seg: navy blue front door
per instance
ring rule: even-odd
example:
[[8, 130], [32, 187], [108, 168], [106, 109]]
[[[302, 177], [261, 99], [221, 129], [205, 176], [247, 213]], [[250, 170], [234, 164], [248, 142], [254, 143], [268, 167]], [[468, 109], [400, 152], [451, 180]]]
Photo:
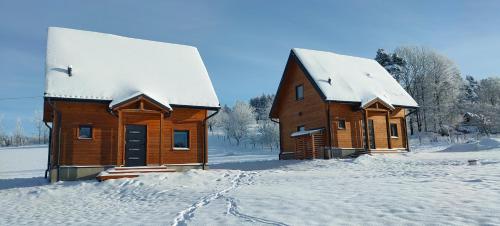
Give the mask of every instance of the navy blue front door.
[[126, 125], [125, 150], [125, 166], [146, 166], [146, 138], [147, 130], [145, 125]]

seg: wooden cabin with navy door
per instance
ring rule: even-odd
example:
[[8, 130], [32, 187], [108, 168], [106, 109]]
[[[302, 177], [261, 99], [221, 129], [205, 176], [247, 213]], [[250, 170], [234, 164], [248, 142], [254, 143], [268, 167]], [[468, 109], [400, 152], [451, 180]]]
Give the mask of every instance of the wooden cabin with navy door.
[[219, 111], [220, 105], [208, 74], [197, 48], [189, 46], [136, 39], [101, 33], [52, 27], [48, 31], [46, 63], [46, 80], [44, 98], [44, 120], [51, 129], [47, 172], [50, 176], [51, 181], [86, 179], [93, 178], [102, 171], [114, 167], [137, 167], [160, 166], [180, 171], [195, 168], [205, 169], [207, 162], [207, 120]]

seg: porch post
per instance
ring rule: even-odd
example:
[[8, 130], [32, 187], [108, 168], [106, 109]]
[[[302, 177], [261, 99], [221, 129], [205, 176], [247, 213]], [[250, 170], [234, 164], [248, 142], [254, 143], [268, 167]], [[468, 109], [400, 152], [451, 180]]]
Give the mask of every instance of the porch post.
[[159, 166], [163, 165], [162, 164], [162, 143], [163, 135], [162, 137], [163, 126], [163, 122], [164, 114], [162, 110], [160, 113], [160, 124], [159, 141]]
[[365, 138], [365, 150], [370, 151], [370, 138], [368, 127], [368, 111], [365, 109], [363, 110], [364, 114], [364, 122]]
[[315, 143], [315, 136], [313, 133], [311, 136], [312, 142], [311, 140], [312, 150], [312, 158], [315, 159], [316, 159], [316, 155], [315, 150], [316, 152]]
[[117, 146], [117, 166], [124, 165], [124, 155], [123, 150], [124, 148], [122, 147], [123, 141], [122, 143], [123, 137], [122, 118], [122, 114], [121, 110], [118, 110], [118, 127]]
[[390, 120], [390, 113], [391, 112], [387, 111], [386, 118], [387, 135], [388, 148], [391, 149], [392, 149], [391, 137]]
[[406, 114], [406, 110], [404, 110], [404, 115], [402, 119], [403, 123], [401, 124], [403, 125], [402, 128], [402, 134], [406, 137], [403, 140], [404, 144], [405, 142], [405, 147], [408, 152], [410, 151], [408, 139], [407, 130]]
[[[325, 157], [332, 158], [333, 154], [332, 153], [332, 140], [333, 136], [331, 127], [331, 123], [330, 106], [330, 102], [327, 102], [326, 106], [327, 108], [327, 124], [326, 128], [327, 130], [327, 134], [326, 132], [328, 147], [327, 145], [327, 150], [324, 151], [324, 155], [323, 158], [326, 159]], [[327, 152], [328, 150], [328, 154], [326, 154]]]

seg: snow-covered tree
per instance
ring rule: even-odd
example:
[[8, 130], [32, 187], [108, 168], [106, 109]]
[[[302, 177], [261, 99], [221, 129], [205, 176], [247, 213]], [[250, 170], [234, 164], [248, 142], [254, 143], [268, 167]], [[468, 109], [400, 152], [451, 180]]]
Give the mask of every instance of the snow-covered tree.
[[[262, 120], [258, 122], [258, 130], [260, 137], [260, 141], [263, 145], [267, 145], [272, 149], [279, 146], [279, 126], [277, 123], [273, 122], [269, 119], [265, 120]], [[269, 105], [266, 109], [266, 113], [268, 116], [271, 108], [271, 105]]]
[[208, 127], [210, 132], [212, 132], [217, 128], [222, 127], [222, 118], [224, 113], [224, 109], [221, 109], [216, 115], [210, 118], [207, 122]]
[[392, 54], [386, 53], [384, 49], [378, 49], [377, 54], [375, 58], [376, 61], [382, 66], [398, 81], [400, 80], [401, 74], [403, 69], [401, 69], [405, 66], [405, 62], [404, 59], [400, 57], [395, 53]]
[[416, 100], [420, 107], [415, 114], [412, 114], [409, 118], [410, 133], [413, 135], [414, 123], [416, 123], [418, 131], [432, 131], [437, 132], [442, 131], [442, 128], [451, 126], [458, 121], [459, 115], [457, 106], [461, 88], [462, 81], [458, 67], [447, 57], [427, 48], [415, 46], [400, 47], [395, 50], [395, 54], [402, 59], [404, 63], [398, 81], [409, 94]]
[[[32, 122], [34, 126], [36, 134], [37, 134], [38, 142], [39, 144], [42, 143], [42, 138], [44, 138], [44, 133], [46, 133], [46, 126], [44, 125], [43, 118], [43, 112], [40, 110], [35, 110], [33, 115]], [[45, 139], [44, 140], [45, 142]]]
[[468, 75], [467, 75], [465, 79], [465, 100], [471, 103], [477, 103], [477, 102], [479, 99], [478, 93], [479, 91], [479, 85], [477, 81], [472, 76]]
[[239, 146], [241, 142], [244, 138], [249, 136], [250, 126], [255, 124], [255, 116], [254, 109], [250, 105], [246, 103], [241, 101], [237, 101], [233, 108], [227, 112], [227, 116], [223, 120], [222, 126], [226, 136], [235, 140], [237, 145]]
[[0, 146], [7, 146], [8, 142], [8, 136], [4, 130], [3, 123], [3, 118], [4, 118], [3, 114], [0, 114]]
[[257, 121], [262, 120], [267, 120], [269, 116], [266, 112], [267, 108], [272, 105], [272, 103], [274, 99], [274, 95], [270, 95], [262, 94], [262, 95], [257, 97], [251, 98], [249, 102], [251, 106], [255, 109], [255, 113], [256, 119]]
[[487, 78], [480, 80], [477, 93], [478, 94], [478, 98], [480, 102], [494, 106], [500, 104], [500, 77], [489, 77], [491, 78]]

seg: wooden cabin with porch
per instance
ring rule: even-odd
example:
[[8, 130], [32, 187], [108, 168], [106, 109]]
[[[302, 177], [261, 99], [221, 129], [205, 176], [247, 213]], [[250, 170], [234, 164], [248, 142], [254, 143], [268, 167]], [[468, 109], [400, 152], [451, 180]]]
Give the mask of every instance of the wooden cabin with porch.
[[46, 84], [44, 96], [44, 120], [50, 129], [50, 140], [47, 171], [50, 176], [51, 181], [95, 178], [101, 171], [108, 170], [110, 174], [105, 178], [112, 178], [120, 172], [125, 172], [124, 176], [131, 176], [143, 172], [168, 172], [196, 168], [205, 169], [207, 162], [207, 119], [219, 111], [219, 102], [206, 69], [196, 47], [129, 38], [113, 35], [93, 32], [51, 27], [48, 31], [46, 66]]
[[280, 138], [280, 159], [304, 159], [342, 157], [354, 157], [364, 153], [397, 153], [409, 151], [406, 123], [406, 117], [409, 109], [418, 108], [417, 103], [399, 84], [387, 71], [374, 60], [337, 54], [330, 52], [294, 48], [291, 51], [270, 112], [270, 118], [279, 124]]

